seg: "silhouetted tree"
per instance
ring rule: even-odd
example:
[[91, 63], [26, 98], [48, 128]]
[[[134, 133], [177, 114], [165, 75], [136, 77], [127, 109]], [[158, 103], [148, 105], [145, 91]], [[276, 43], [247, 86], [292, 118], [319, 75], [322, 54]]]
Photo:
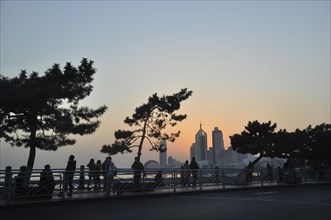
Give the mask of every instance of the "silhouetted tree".
[[52, 68], [48, 69], [43, 76], [39, 76], [35, 71], [28, 77], [26, 71], [21, 71], [19, 76], [10, 79], [0, 75], [0, 137], [13, 146], [24, 146], [30, 149], [27, 167], [30, 172], [33, 168], [37, 148], [44, 150], [57, 150], [60, 146], [72, 145], [76, 142], [68, 135], [75, 134], [84, 135], [93, 133], [99, 127], [100, 121], [96, 119], [104, 114], [107, 108], [106, 106], [102, 106], [96, 109], [92, 109], [87, 107], [80, 107], [79, 102], [91, 94], [93, 87], [91, 84], [95, 70], [93, 67], [93, 62], [83, 58], [77, 69], [68, 62], [62, 71], [59, 64], [54, 64]]
[[257, 121], [249, 122], [244, 131], [240, 134], [236, 134], [230, 136], [232, 148], [240, 153], [244, 153], [259, 154], [259, 157], [251, 164], [254, 165], [263, 157], [272, 157], [287, 158], [288, 160], [297, 159], [317, 161], [330, 165], [331, 161], [331, 125], [323, 123], [323, 124], [315, 126], [314, 128], [310, 125], [304, 130], [297, 129], [293, 132], [288, 132], [282, 129], [275, 133], [276, 124], [272, 125], [270, 121], [267, 123], [260, 123]]
[[[160, 141], [163, 140], [174, 142], [177, 137], [179, 137], [180, 131], [169, 134], [164, 131], [168, 125], [174, 127], [179, 122], [183, 120], [187, 117], [185, 113], [184, 115], [179, 114], [175, 114], [175, 111], [180, 109], [180, 103], [188, 98], [193, 93], [185, 88], [179, 92], [172, 95], [159, 97], [156, 93], [149, 97], [148, 102], [135, 109], [135, 113], [130, 117], [126, 117], [124, 123], [134, 128], [131, 130], [117, 130], [115, 133], [115, 139], [116, 139], [112, 145], [106, 145], [102, 146], [101, 152], [113, 155], [118, 153], [131, 152], [133, 147], [137, 147], [138, 149], [137, 155], [139, 160], [142, 153], [141, 153], [145, 139], [149, 142], [151, 149], [149, 150], [161, 151]], [[157, 142], [153, 142], [153, 138], [157, 140]]]
[[313, 127], [310, 125], [305, 129], [300, 132], [304, 138], [302, 138], [300, 144], [297, 149], [295, 149], [300, 158], [304, 159], [308, 159], [312, 161], [317, 161], [331, 167], [331, 124], [326, 124], [324, 123]]
[[268, 157], [273, 156], [272, 148], [273, 146], [272, 138], [275, 132], [276, 124], [272, 124], [271, 121], [265, 123], [261, 123], [257, 121], [249, 122], [247, 126], [245, 126], [245, 130], [240, 133], [242, 134], [235, 134], [231, 137], [230, 135], [231, 145], [235, 151], [236, 150], [238, 153], [242, 153], [244, 154], [249, 153], [254, 155], [259, 154], [259, 157], [252, 162], [250, 166], [254, 166], [261, 158], [266, 156]]

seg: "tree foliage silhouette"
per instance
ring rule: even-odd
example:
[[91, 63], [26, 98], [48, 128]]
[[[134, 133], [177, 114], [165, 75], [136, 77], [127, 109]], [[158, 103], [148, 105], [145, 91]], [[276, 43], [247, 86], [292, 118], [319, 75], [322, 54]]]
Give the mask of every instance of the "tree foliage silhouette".
[[117, 130], [115, 133], [115, 142], [111, 145], [103, 145], [101, 151], [110, 155], [114, 155], [118, 153], [132, 152], [132, 148], [137, 147], [138, 149], [137, 155], [140, 160], [145, 139], [149, 142], [152, 150], [158, 151], [162, 150], [160, 144], [160, 140], [167, 140], [173, 142], [179, 137], [180, 131], [170, 134], [165, 131], [168, 125], [174, 127], [179, 122], [187, 118], [186, 114], [176, 114], [175, 112], [180, 109], [181, 102], [187, 99], [192, 95], [192, 91], [188, 91], [186, 87], [179, 92], [171, 95], [159, 97], [156, 93], [148, 98], [148, 102], [136, 108], [134, 114], [130, 117], [126, 117], [124, 123], [134, 128], [130, 130]]
[[297, 129], [293, 132], [287, 132], [286, 130], [282, 129], [275, 133], [276, 124], [271, 124], [271, 122], [265, 123], [260, 123], [257, 121], [249, 122], [244, 131], [239, 134], [235, 134], [230, 137], [232, 148], [240, 153], [260, 154], [258, 158], [252, 162], [252, 165], [256, 164], [262, 157], [272, 157], [287, 158], [288, 160], [296, 158], [299, 159], [307, 159], [331, 165], [331, 125], [323, 123], [314, 127], [314, 128], [310, 125], [304, 130]]
[[13, 146], [24, 146], [30, 149], [27, 167], [30, 172], [33, 168], [37, 148], [44, 150], [56, 150], [60, 147], [75, 144], [75, 140], [68, 135], [82, 135], [94, 133], [101, 123], [97, 118], [103, 115], [107, 108], [105, 105], [94, 109], [79, 106], [79, 102], [91, 94], [93, 87], [91, 83], [93, 80], [93, 76], [96, 71], [93, 65], [93, 61], [83, 58], [80, 65], [76, 68], [69, 63], [67, 63], [62, 71], [59, 64], [55, 64], [40, 77], [38, 73], [33, 72], [28, 76], [25, 70], [21, 71], [18, 77], [8, 78], [0, 75], [0, 137]]
[[250, 153], [254, 155], [259, 154], [258, 158], [252, 162], [251, 166], [254, 166], [262, 157], [267, 156], [272, 156], [272, 150], [271, 152], [272, 146], [271, 137], [275, 132], [275, 128], [278, 126], [274, 123], [273, 125], [270, 121], [266, 123], [261, 123], [257, 121], [249, 122], [247, 126], [245, 126], [245, 130], [240, 133], [242, 134], [235, 134], [232, 136], [230, 136], [231, 146], [232, 144], [233, 149], [240, 153], [247, 154], [245, 153]]

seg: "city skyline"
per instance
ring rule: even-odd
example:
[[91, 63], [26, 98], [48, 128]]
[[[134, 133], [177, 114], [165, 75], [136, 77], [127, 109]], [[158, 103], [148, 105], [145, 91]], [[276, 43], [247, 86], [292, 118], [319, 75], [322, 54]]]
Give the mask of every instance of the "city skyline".
[[[55, 63], [59, 63], [62, 69], [67, 61], [77, 66], [83, 57], [93, 60], [96, 71], [93, 91], [82, 104], [91, 107], [107, 105], [109, 109], [101, 119], [101, 125], [94, 134], [75, 138], [78, 144], [61, 148], [54, 152], [37, 151], [35, 168], [41, 168], [48, 163], [57, 168], [64, 167], [70, 154], [75, 154], [79, 165], [86, 165], [91, 157], [102, 160], [108, 155], [100, 153], [101, 145], [113, 143], [114, 132], [119, 129], [126, 129], [123, 120], [134, 112], [135, 108], [145, 102], [153, 93], [170, 95], [185, 87], [193, 91], [193, 95], [181, 105], [180, 113], [187, 114], [187, 119], [177, 125], [174, 130], [181, 130], [181, 137], [173, 143], [167, 143], [168, 153], [181, 161], [189, 160], [189, 151], [200, 122], [207, 133], [211, 133], [214, 127], [219, 127], [223, 133], [225, 149], [230, 145], [229, 136], [242, 131], [249, 121], [257, 120], [261, 122], [271, 121], [277, 124], [277, 129], [293, 130], [330, 122], [330, 1], [233, 1], [168, 1], [151, 2], [147, 1], [58, 1], [1, 1], [0, 62], [0, 73], [7, 77], [16, 77], [23, 68], [29, 73], [36, 71], [42, 74]], [[27, 163], [28, 150], [18, 147], [13, 148], [0, 139], [0, 170], [8, 164], [16, 168]], [[135, 150], [133, 153], [113, 156], [114, 160], [119, 166], [130, 167], [136, 154]], [[142, 157], [143, 162], [152, 159], [157, 160], [159, 156], [157, 152], [151, 152], [146, 144]]]

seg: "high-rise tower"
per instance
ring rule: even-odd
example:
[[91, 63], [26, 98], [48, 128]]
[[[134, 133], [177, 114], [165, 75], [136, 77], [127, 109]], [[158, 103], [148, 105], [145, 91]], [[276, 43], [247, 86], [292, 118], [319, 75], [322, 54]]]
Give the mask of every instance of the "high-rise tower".
[[206, 132], [202, 130], [202, 126], [200, 122], [200, 128], [198, 132], [197, 132], [195, 136], [196, 152], [196, 160], [199, 161], [207, 160], [207, 134]]
[[213, 162], [214, 164], [218, 164], [217, 158], [219, 158], [222, 150], [224, 150], [224, 144], [223, 135], [222, 131], [217, 128], [219, 127], [215, 127], [213, 131], [212, 132], [212, 138], [213, 156]]
[[159, 160], [161, 167], [166, 167], [167, 163], [167, 144], [165, 140], [162, 140], [160, 143], [160, 147]]
[[194, 143], [193, 143], [190, 148], [190, 158], [194, 157], [198, 157], [196, 155], [196, 150], [197, 152], [196, 148], [196, 144]]

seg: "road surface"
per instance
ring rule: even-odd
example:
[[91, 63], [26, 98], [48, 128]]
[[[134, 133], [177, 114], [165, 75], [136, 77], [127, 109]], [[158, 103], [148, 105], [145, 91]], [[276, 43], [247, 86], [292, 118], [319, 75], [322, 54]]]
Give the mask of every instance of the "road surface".
[[81, 220], [85, 219], [98, 220], [134, 219], [138, 220], [143, 219], [151, 219], [155, 220], [162, 219], [186, 219], [190, 220], [199, 219], [207, 220], [212, 219], [247, 219], [282, 220], [289, 219], [294, 220], [298, 219], [303, 220], [331, 219], [331, 189], [330, 185], [321, 185], [317, 186], [306, 186], [247, 190], [204, 193], [180, 194], [169, 196], [142, 197], [102, 200], [78, 201], [59, 203], [52, 203], [34, 204], [27, 206], [20, 206], [4, 207], [0, 208], [0, 215], [2, 220], [13, 220], [20, 219], [31, 220], [73, 219]]

